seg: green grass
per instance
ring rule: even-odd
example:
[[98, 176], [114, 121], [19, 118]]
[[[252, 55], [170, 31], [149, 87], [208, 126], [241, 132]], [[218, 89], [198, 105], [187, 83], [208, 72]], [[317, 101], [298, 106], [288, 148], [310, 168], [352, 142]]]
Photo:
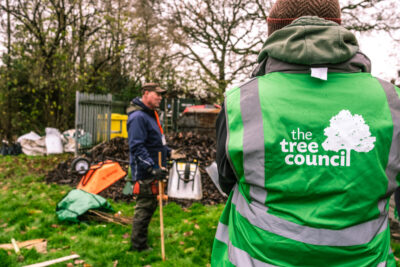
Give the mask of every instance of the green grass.
[[[31, 157], [22, 155], [18, 156], [0, 156], [0, 244], [11, 243], [11, 238], [21, 241], [40, 238], [44, 238], [48, 241], [47, 248], [47, 254], [41, 254], [33, 250], [21, 249], [22, 258], [13, 252], [0, 249], [0, 266], [23, 266], [70, 255], [76, 252], [87, 266], [100, 267], [114, 266], [114, 262], [118, 261], [118, 266], [179, 266], [209, 266], [212, 244], [218, 220], [224, 205], [212, 206], [204, 206], [196, 203], [189, 208], [183, 209], [174, 203], [170, 203], [164, 207], [164, 224], [165, 230], [166, 262], [161, 261], [160, 244], [159, 216], [158, 209], [150, 224], [149, 231], [149, 243], [155, 250], [141, 253], [127, 251], [130, 244], [131, 227], [90, 221], [77, 224], [59, 222], [55, 214], [56, 205], [71, 188], [67, 186], [53, 185], [47, 185], [44, 181], [45, 174], [56, 167], [59, 162], [67, 159], [71, 155], [64, 155], [44, 157]], [[133, 216], [133, 204], [110, 202], [115, 211], [120, 211], [125, 216]], [[400, 258], [400, 243], [392, 241], [392, 249], [396, 257]], [[67, 261], [52, 266], [64, 266], [75, 261]], [[73, 266], [85, 266], [81, 263]]]
[[[149, 229], [149, 243], [155, 250], [143, 253], [129, 252], [131, 227], [90, 221], [78, 224], [61, 222], [57, 219], [55, 212], [56, 205], [71, 188], [67, 186], [49, 185], [44, 182], [44, 177], [47, 171], [55, 168], [59, 162], [68, 159], [69, 155], [42, 157], [21, 156], [0, 156], [0, 244], [11, 243], [11, 238], [21, 241], [40, 238], [44, 238], [48, 241], [47, 248], [48, 254], [41, 254], [33, 250], [21, 249], [21, 256], [17, 256], [13, 251], [7, 251], [0, 249], [0, 266], [22, 266], [66, 256], [76, 252], [86, 264], [98, 267], [113, 266], [115, 261], [119, 261], [117, 266], [205, 266], [209, 265], [212, 244], [219, 216], [223, 210], [223, 205], [213, 206], [205, 206], [196, 203], [189, 208], [183, 209], [175, 203], [170, 203], [164, 207], [165, 246], [167, 261], [161, 261], [160, 244], [159, 215], [158, 209], [151, 222]], [[128, 204], [123, 202], [117, 203], [109, 200], [114, 209], [121, 212], [123, 216], [133, 216], [133, 204]], [[65, 266], [71, 260], [53, 266]], [[81, 263], [73, 266], [84, 266]]]

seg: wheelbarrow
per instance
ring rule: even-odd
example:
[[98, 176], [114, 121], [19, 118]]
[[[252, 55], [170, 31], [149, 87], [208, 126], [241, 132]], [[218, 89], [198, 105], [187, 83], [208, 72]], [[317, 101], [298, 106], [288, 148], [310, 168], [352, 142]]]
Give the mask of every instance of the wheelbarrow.
[[193, 199], [198, 200], [202, 199], [202, 188], [200, 171], [198, 162], [195, 160], [191, 162], [177, 161], [173, 161], [173, 163], [169, 173], [168, 188], [168, 196], [173, 198], [188, 199]]
[[104, 190], [119, 180], [125, 177], [127, 173], [121, 167], [120, 163], [129, 163], [126, 161], [110, 158], [108, 158], [95, 164], [91, 164], [87, 158], [80, 157], [73, 160], [71, 164], [71, 170], [83, 176], [78, 184], [77, 189], [80, 189], [90, 193], [97, 194]]

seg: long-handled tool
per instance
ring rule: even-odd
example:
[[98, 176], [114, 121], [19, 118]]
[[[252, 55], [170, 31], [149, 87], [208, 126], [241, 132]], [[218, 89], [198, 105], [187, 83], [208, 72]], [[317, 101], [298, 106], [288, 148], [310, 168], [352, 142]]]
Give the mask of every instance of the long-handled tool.
[[[159, 182], [159, 194], [158, 198], [159, 200], [160, 226], [161, 244], [161, 248], [162, 260], [165, 261], [165, 254], [164, 235], [163, 216], [163, 207], [164, 189], [163, 182], [161, 179]], [[162, 164], [161, 153], [160, 151], [158, 154], [159, 167], [162, 168]]]

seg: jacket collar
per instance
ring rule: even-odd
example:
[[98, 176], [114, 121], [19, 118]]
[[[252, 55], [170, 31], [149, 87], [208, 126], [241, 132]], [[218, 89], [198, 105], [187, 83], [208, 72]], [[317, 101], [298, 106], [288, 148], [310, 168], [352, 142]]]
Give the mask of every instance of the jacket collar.
[[126, 111], [128, 115], [133, 112], [140, 110], [141, 110], [149, 114], [150, 116], [155, 117], [154, 110], [152, 110], [145, 105], [142, 101], [140, 97], [136, 97], [131, 101], [130, 105], [127, 109]]

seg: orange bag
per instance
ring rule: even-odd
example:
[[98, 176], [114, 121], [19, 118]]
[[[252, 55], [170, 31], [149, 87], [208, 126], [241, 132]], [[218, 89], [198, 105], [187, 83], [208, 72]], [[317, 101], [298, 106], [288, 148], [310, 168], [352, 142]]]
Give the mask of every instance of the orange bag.
[[[141, 189], [141, 188], [144, 184], [143, 183], [142, 185], [140, 181], [136, 181], [134, 186], [133, 189], [133, 194], [136, 195], [142, 194], [149, 195], [150, 192], [146, 192], [147, 191], [146, 188], [144, 189], [145, 192], [142, 192]], [[154, 195], [158, 195], [159, 193], [158, 186], [158, 182], [159, 181], [155, 180], [145, 186], [148, 188], [149, 186], [150, 188], [151, 194]]]
[[133, 189], [133, 195], [139, 195], [140, 191], [140, 184], [139, 182], [135, 182]]
[[125, 177], [127, 173], [123, 170], [118, 162], [110, 161], [112, 160], [106, 160], [108, 161], [101, 162], [95, 165], [91, 166], [89, 171], [84, 175], [77, 187], [77, 189], [80, 189], [90, 193], [97, 194], [99, 193], [113, 184], [117, 181]]
[[158, 181], [156, 180], [152, 182], [151, 185], [151, 190], [153, 194], [154, 195], [158, 195], [159, 193]]

